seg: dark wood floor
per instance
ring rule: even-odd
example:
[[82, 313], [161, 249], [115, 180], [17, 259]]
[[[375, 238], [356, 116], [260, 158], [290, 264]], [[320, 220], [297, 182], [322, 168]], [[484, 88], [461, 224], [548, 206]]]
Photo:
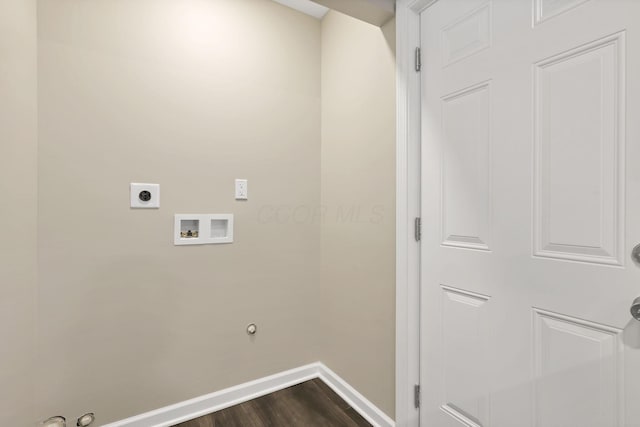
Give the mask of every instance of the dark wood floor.
[[300, 384], [217, 412], [180, 424], [174, 427], [299, 427], [372, 427], [369, 423], [363, 418], [320, 379], [315, 379]]

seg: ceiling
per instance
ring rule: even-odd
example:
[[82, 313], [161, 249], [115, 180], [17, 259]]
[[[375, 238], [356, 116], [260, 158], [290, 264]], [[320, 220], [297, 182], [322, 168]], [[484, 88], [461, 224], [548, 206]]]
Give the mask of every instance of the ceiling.
[[395, 13], [395, 0], [313, 0], [273, 0], [279, 3], [314, 17], [317, 19], [322, 19], [330, 9], [338, 11], [353, 17], [377, 26], [381, 26], [394, 17]]
[[273, 0], [276, 2], [299, 11], [306, 14], [314, 17], [318, 19], [322, 19], [328, 11], [329, 9], [326, 7], [316, 3], [309, 0]]

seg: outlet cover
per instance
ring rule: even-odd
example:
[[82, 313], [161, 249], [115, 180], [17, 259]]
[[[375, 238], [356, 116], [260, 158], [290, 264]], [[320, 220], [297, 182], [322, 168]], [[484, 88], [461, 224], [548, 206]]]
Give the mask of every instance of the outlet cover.
[[130, 207], [139, 209], [158, 208], [160, 207], [160, 184], [130, 183]]
[[244, 179], [236, 179], [235, 182], [235, 199], [238, 200], [248, 200], [248, 180]]

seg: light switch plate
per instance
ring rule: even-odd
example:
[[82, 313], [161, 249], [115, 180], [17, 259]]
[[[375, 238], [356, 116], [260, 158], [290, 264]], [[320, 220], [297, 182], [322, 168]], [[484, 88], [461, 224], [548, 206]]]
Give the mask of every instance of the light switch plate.
[[148, 208], [160, 208], [160, 184], [132, 183], [130, 185], [130, 207], [133, 208], [143, 209]]
[[236, 179], [235, 182], [235, 199], [238, 200], [248, 200], [248, 180], [244, 179]]

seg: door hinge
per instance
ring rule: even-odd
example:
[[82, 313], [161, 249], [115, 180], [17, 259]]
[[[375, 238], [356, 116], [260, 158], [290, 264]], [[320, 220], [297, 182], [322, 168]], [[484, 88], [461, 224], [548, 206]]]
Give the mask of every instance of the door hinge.
[[420, 47], [416, 47], [415, 50], [415, 70], [416, 72], [420, 72], [421, 70], [421, 49]]
[[415, 239], [417, 242], [421, 241], [421, 219], [422, 218], [418, 217], [416, 219], [415, 217], [414, 230], [414, 235]]
[[416, 408], [420, 408], [420, 385], [415, 385], [414, 388], [414, 407]]

